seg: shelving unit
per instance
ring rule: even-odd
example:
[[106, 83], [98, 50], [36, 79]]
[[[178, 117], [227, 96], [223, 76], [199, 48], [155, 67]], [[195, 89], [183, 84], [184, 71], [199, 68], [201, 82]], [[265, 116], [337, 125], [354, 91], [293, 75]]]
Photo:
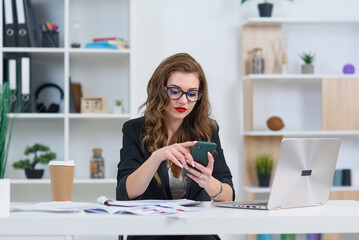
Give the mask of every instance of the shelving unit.
[[[8, 53], [25, 53], [31, 56], [31, 95], [33, 103], [32, 109], [33, 113], [10, 114], [11, 119], [16, 119], [16, 127], [13, 134], [6, 174], [11, 180], [11, 201], [42, 201], [51, 200], [51, 195], [48, 166], [38, 166], [45, 169], [43, 180], [31, 180], [25, 179], [24, 171], [12, 169], [12, 163], [20, 159], [24, 159], [23, 151], [27, 146], [38, 142], [48, 145], [57, 155], [57, 160], [71, 159], [76, 161], [73, 200], [78, 201], [95, 201], [96, 196], [105, 195], [114, 199], [115, 193], [117, 166], [120, 158], [119, 153], [122, 143], [122, 124], [133, 116], [133, 83], [132, 77], [134, 70], [132, 55], [131, 34], [131, 0], [125, 0], [31, 0], [37, 22], [44, 22], [57, 23], [59, 27], [59, 48], [31, 47], [27, 48], [13, 47], [4, 47], [1, 40], [0, 47], [1, 62]], [[70, 80], [81, 84], [84, 97], [107, 97], [107, 114], [84, 114], [70, 112]], [[98, 37], [120, 37], [127, 41], [130, 48], [117, 50], [101, 49], [84, 49], [85, 44]], [[90, 159], [94, 147], [102, 147], [105, 161], [105, 179], [90, 179]], [[44, 93], [45, 97], [36, 101], [35, 96], [36, 89], [41, 85], [49, 82], [57, 84], [64, 90], [64, 98], [61, 102], [57, 90], [50, 90]], [[53, 103], [60, 103], [60, 113], [36, 113], [35, 107], [36, 102]], [[117, 99], [123, 100], [124, 108], [124, 114], [112, 114], [112, 108]], [[75, 37], [74, 24], [80, 25], [77, 37], [81, 44], [81, 48], [71, 48], [71, 44]], [[32, 196], [26, 200], [29, 190]]]
[[[341, 148], [338, 159], [337, 168], [359, 169], [358, 162], [355, 158], [359, 153], [355, 146], [359, 143], [359, 124], [358, 119], [359, 110], [354, 105], [359, 101], [355, 94], [359, 89], [359, 75], [346, 75], [341, 73], [343, 65], [349, 63], [356, 64], [359, 60], [358, 56], [359, 48], [353, 43], [359, 39], [359, 21], [347, 20], [293, 19], [264, 18], [253, 18], [244, 23], [242, 29], [242, 53], [243, 125], [243, 159], [244, 199], [258, 199], [268, 196], [269, 188], [259, 189], [254, 168], [253, 155], [265, 152], [273, 155], [276, 160], [278, 156], [280, 143], [283, 137], [338, 137], [342, 139]], [[265, 65], [264, 74], [249, 74], [249, 51], [256, 47], [262, 48]], [[316, 53], [315, 74], [299, 74], [301, 62], [298, 56], [302, 51], [311, 51]], [[357, 186], [351, 187], [333, 187], [330, 199], [359, 199], [359, 190]], [[286, 126], [281, 131], [270, 131], [265, 123], [271, 116], [280, 116]], [[287, 52], [289, 74], [281, 74], [281, 63], [282, 51], [285, 47]], [[335, 32], [335, 41], [327, 38]], [[333, 41], [342, 46], [337, 48]]]
[[[267, 199], [271, 189], [258, 187], [258, 183], [254, 165], [254, 155], [261, 153], [270, 153], [275, 160], [274, 167], [279, 153], [280, 144], [283, 137], [340, 137], [342, 142], [337, 164], [337, 168], [344, 168], [359, 169], [357, 158], [359, 152], [357, 148], [359, 141], [359, 109], [353, 105], [359, 101], [355, 93], [359, 91], [359, 75], [345, 75], [341, 73], [344, 64], [351, 63], [355, 65], [359, 60], [358, 56], [359, 50], [355, 43], [359, 40], [359, 21], [345, 20], [297, 19], [272, 18], [253, 18], [244, 23], [242, 29], [242, 64], [243, 114], [243, 155], [244, 199]], [[249, 74], [249, 51], [256, 47], [262, 48], [265, 61], [264, 74]], [[359, 186], [354, 186], [332, 187], [329, 199], [350, 199], [359, 200]], [[309, 51], [316, 54], [315, 69], [315, 74], [301, 74], [299, 70], [302, 63], [298, 55]], [[286, 126], [280, 131], [272, 131], [268, 129], [266, 122], [271, 116], [279, 116]], [[282, 49], [286, 49], [287, 63], [289, 74], [281, 74], [281, 67]], [[339, 239], [338, 234], [324, 234], [322, 239]], [[255, 239], [255, 235], [247, 235], [245, 239]]]

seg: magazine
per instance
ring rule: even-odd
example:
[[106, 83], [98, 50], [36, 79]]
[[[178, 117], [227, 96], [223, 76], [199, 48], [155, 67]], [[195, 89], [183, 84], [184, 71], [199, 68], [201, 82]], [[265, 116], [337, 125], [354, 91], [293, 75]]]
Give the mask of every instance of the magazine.
[[165, 200], [155, 200], [157, 199], [149, 200], [137, 200], [121, 201], [110, 199], [104, 196], [102, 196], [97, 199], [98, 203], [110, 206], [134, 207], [136, 207], [148, 205], [161, 204], [174, 204], [182, 206], [194, 206], [200, 204], [200, 202], [198, 201], [191, 200], [185, 199]]
[[17, 205], [11, 208], [11, 211], [36, 212], [72, 213], [81, 212], [103, 214], [131, 214], [145, 216], [151, 215], [153, 216], [158, 215], [179, 217], [204, 211], [202, 208], [186, 207], [187, 206], [192, 206], [199, 203], [195, 201], [183, 199], [179, 200], [144, 200], [122, 201], [117, 201], [109, 199], [104, 196], [97, 199], [98, 203], [76, 202], [42, 202], [33, 204], [21, 205]]
[[174, 204], [157, 204], [140, 206], [130, 207], [125, 207], [113, 206], [103, 205], [99, 204], [98, 206], [94, 206], [91, 208], [87, 208], [83, 210], [88, 213], [109, 214], [132, 214], [144, 216], [150, 216], [148, 215], [154, 216], [158, 215], [159, 216], [170, 216], [179, 217], [191, 214], [200, 212], [199, 208], [189, 208]]

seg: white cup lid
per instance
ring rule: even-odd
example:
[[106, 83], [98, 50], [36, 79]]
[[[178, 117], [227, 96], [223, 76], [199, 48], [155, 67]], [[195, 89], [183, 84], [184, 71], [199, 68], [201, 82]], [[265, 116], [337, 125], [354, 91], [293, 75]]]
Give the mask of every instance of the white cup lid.
[[74, 160], [70, 160], [58, 161], [53, 161], [53, 160], [49, 162], [49, 165], [54, 165], [69, 166], [75, 166]]

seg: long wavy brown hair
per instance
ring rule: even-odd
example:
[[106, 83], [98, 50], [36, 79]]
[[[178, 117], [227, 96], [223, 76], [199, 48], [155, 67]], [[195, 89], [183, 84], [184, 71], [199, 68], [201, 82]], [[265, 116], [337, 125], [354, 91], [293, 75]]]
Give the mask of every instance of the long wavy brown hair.
[[[194, 108], [190, 114], [186, 117], [174, 137], [177, 143], [194, 140], [203, 141], [210, 141], [211, 134], [217, 127], [216, 123], [209, 117], [210, 113], [210, 105], [208, 97], [207, 81], [205, 75], [201, 66], [193, 57], [186, 53], [179, 53], [169, 57], [162, 61], [153, 74], [147, 86], [147, 92], [148, 96], [146, 101], [139, 108], [147, 107], [144, 112], [145, 126], [145, 134], [142, 140], [142, 147], [146, 147], [151, 153], [165, 146], [168, 140], [167, 129], [165, 125], [165, 108], [170, 100], [167, 95], [165, 88], [170, 75], [175, 72], [192, 73], [198, 77], [200, 83], [199, 88], [203, 93], [201, 99], [196, 103]], [[177, 179], [183, 170], [170, 161], [168, 161], [169, 166], [173, 174]], [[161, 181], [157, 173], [154, 177], [160, 185]], [[182, 173], [184, 177], [186, 175]]]

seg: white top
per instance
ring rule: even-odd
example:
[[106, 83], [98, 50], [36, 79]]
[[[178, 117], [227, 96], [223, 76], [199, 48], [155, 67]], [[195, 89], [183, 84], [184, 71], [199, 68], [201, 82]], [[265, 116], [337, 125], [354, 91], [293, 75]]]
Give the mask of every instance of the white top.
[[54, 165], [69, 166], [75, 166], [74, 160], [66, 160], [62, 161], [51, 161], [50, 160], [49, 165]]
[[184, 198], [186, 191], [186, 185], [187, 181], [184, 181], [183, 178], [182, 173], [181, 173], [179, 178], [175, 178], [170, 168], [168, 169], [169, 179], [170, 188], [173, 199], [180, 199]]

